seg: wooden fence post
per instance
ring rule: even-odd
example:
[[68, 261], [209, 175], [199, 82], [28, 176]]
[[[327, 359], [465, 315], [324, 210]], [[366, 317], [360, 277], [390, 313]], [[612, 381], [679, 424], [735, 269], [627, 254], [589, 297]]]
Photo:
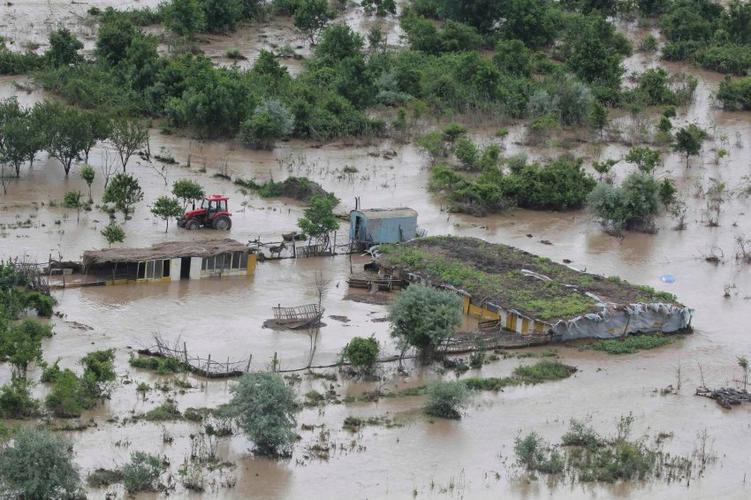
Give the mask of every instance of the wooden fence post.
[[252, 353], [251, 353], [248, 360], [246, 369], [246, 373], [249, 372], [250, 367], [252, 358]]
[[277, 370], [277, 352], [274, 352], [274, 354], [272, 362], [272, 372], [276, 372]]
[[209, 353], [207, 363], [207, 367], [206, 371], [207, 373], [207, 377], [210, 373], [211, 357], [211, 353], [210, 355]]
[[227, 359], [226, 369], [226, 373], [229, 373], [229, 356]]
[[188, 358], [186, 342], [184, 342], [184, 351], [183, 349], [184, 357], [184, 361], [187, 366], [188, 362]]

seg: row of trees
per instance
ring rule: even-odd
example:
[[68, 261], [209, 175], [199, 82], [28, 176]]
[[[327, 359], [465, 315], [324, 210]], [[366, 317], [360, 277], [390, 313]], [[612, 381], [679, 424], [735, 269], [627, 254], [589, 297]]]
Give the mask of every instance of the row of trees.
[[12, 167], [16, 176], [20, 175], [21, 167], [27, 163], [31, 166], [38, 154], [44, 151], [60, 162], [67, 177], [75, 161], [87, 162], [92, 149], [98, 142], [106, 140], [118, 153], [124, 173], [130, 159], [136, 151], [146, 146], [148, 142], [148, 129], [142, 121], [123, 117], [109, 117], [101, 113], [79, 110], [56, 101], [46, 101], [29, 108], [22, 107], [14, 97], [0, 101], [0, 162], [4, 170], [6, 166]]

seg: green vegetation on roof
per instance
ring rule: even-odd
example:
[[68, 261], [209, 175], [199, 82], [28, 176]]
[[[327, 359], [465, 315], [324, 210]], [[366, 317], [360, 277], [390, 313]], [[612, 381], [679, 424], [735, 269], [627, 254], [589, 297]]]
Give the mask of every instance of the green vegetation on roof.
[[[552, 261], [506, 245], [489, 243], [479, 239], [439, 236], [419, 239], [405, 244], [381, 246], [381, 262], [384, 266], [418, 274], [437, 284], [447, 284], [467, 292], [472, 296], [474, 303], [489, 302], [507, 309], [513, 309], [532, 318], [547, 321], [570, 318], [598, 310], [597, 302], [588, 292], [604, 301], [619, 304], [646, 302], [676, 302], [673, 295], [642, 286], [635, 286], [621, 280], [580, 272]], [[539, 274], [549, 279], [531, 276], [527, 271]]]

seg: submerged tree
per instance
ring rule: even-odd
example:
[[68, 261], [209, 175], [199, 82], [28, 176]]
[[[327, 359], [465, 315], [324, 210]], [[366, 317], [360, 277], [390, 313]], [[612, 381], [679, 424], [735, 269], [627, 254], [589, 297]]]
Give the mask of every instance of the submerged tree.
[[310, 202], [310, 207], [305, 210], [304, 216], [298, 219], [298, 225], [301, 230], [311, 238], [323, 241], [324, 247], [327, 247], [329, 242], [329, 233], [339, 228], [339, 222], [333, 212], [333, 208], [336, 204], [336, 197], [325, 195], [317, 195], [312, 198]]
[[231, 388], [232, 398], [228, 406], [228, 413], [235, 417], [248, 438], [254, 442], [259, 453], [266, 455], [288, 455], [296, 436], [295, 429], [296, 423], [295, 414], [299, 408], [294, 396], [294, 391], [286, 385], [282, 377], [275, 373], [249, 373], [242, 376], [237, 384]]
[[203, 188], [196, 182], [189, 179], [181, 179], [173, 182], [172, 193], [173, 195], [183, 202], [183, 210], [187, 207], [189, 203], [202, 199], [205, 195]]
[[461, 410], [466, 406], [469, 396], [469, 392], [464, 382], [455, 380], [456, 381], [437, 381], [427, 386], [427, 400], [424, 410], [426, 414], [442, 418], [455, 419], [461, 418]]
[[329, 8], [327, 0], [300, 0], [297, 4], [294, 14], [294, 26], [307, 35], [311, 43], [314, 44], [317, 35], [333, 17], [333, 15]]
[[80, 211], [83, 206], [82, 195], [80, 191], [70, 191], [65, 193], [63, 201], [64, 207], [69, 208], [76, 209], [77, 213], [77, 222], [80, 222]]
[[130, 175], [124, 173], [120, 173], [113, 176], [104, 193], [103, 198], [103, 203], [113, 203], [116, 209], [121, 210], [126, 218], [134, 205], [143, 199], [143, 193], [139, 184], [136, 178]]
[[424, 360], [428, 361], [432, 359], [436, 350], [448, 339], [453, 335], [455, 330], [462, 322], [462, 310], [461, 299], [454, 293], [420, 285], [411, 285], [399, 295], [389, 310], [389, 320], [391, 324], [391, 336], [395, 338], [403, 352], [410, 347], [418, 348]]
[[362, 373], [367, 373], [372, 372], [378, 359], [379, 347], [377, 340], [372, 337], [353, 337], [345, 347], [342, 354], [343, 359], [349, 362], [354, 369]]
[[96, 173], [94, 168], [91, 165], [85, 164], [80, 167], [80, 174], [82, 178], [86, 182], [88, 189], [89, 204], [93, 202], [91, 188], [93, 182], [95, 178]]
[[661, 162], [661, 156], [659, 151], [646, 147], [638, 146], [631, 148], [625, 157], [625, 161], [636, 164], [639, 170], [647, 174], [651, 175]]
[[147, 145], [148, 139], [148, 129], [144, 123], [139, 120], [126, 118], [120, 118], [112, 121], [111, 126], [110, 141], [118, 152], [124, 174], [126, 171], [126, 166], [131, 156], [139, 149]]
[[160, 196], [154, 203], [151, 209], [152, 214], [166, 221], [165, 234], [168, 230], [170, 218], [176, 218], [182, 216], [183, 210], [178, 199], [167, 196]]
[[104, 236], [109, 246], [111, 247], [113, 243], [123, 242], [125, 238], [125, 234], [123, 229], [117, 224], [113, 221], [108, 225], [101, 231], [102, 236]]
[[689, 160], [690, 156], [697, 156], [701, 150], [702, 144], [707, 136], [706, 132], [694, 124], [691, 124], [686, 127], [682, 128], [675, 133], [675, 137], [674, 150], [685, 154], [687, 168], [689, 165]]

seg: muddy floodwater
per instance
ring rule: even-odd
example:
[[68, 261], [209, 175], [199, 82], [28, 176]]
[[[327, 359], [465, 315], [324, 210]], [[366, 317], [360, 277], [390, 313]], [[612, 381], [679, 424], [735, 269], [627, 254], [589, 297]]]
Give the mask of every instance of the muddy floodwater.
[[[146, 246], [156, 242], [216, 237], [212, 231], [186, 232], [151, 216], [147, 202], [168, 193], [173, 182], [184, 177], [199, 181], [209, 193], [228, 194], [234, 223], [229, 236], [242, 242], [257, 238], [277, 242], [282, 232], [294, 231], [305, 206], [292, 200], [266, 199], [242, 191], [224, 177], [278, 181], [290, 175], [310, 177], [342, 200], [336, 211], [346, 215], [359, 195], [363, 208], [410, 206], [419, 212], [418, 224], [430, 235], [453, 234], [508, 244], [593, 273], [612, 275], [676, 294], [680, 301], [694, 309], [693, 332], [664, 347], [631, 355], [613, 356], [568, 345], [554, 345], [562, 362], [578, 367], [576, 375], [561, 381], [476, 394], [461, 421], [431, 420], [421, 413], [421, 397], [392, 398], [373, 403], [342, 403], [304, 409], [298, 417], [300, 439], [291, 458], [277, 461], [253, 456], [242, 433], [218, 440], [218, 455], [236, 465], [212, 476], [215, 482], [199, 495], [178, 486], [169, 496], [180, 498], [615, 498], [751, 498], [751, 406], [723, 410], [713, 401], [693, 395], [696, 386], [733, 386], [740, 375], [736, 357], [751, 355], [751, 266], [735, 260], [736, 237], [751, 238], [751, 203], [742, 188], [751, 184], [751, 113], [720, 111], [713, 101], [721, 76], [683, 65], [659, 63], [672, 72], [687, 72], [700, 79], [692, 105], [678, 111], [677, 126], [695, 121], [712, 135], [687, 169], [684, 157], [668, 152], [657, 175], [672, 175], [688, 207], [687, 229], [677, 232], [669, 216], [659, 218], [657, 234], [627, 233], [622, 239], [605, 234], [586, 210], [562, 213], [515, 210], [482, 218], [446, 213], [441, 199], [428, 192], [428, 159], [409, 141], [313, 144], [294, 141], [280, 143], [272, 152], [250, 151], [234, 141], [201, 141], [151, 130], [150, 152], [175, 159], [174, 165], [132, 158], [127, 171], [139, 177], [145, 200], [124, 225], [127, 246]], [[347, 275], [369, 261], [363, 257], [333, 257], [260, 262], [253, 276], [147, 285], [74, 288], [53, 291], [57, 303], [53, 337], [43, 343], [45, 360], [78, 370], [80, 357], [95, 349], [115, 348], [119, 382], [109, 399], [81, 419], [95, 425], [82, 431], [67, 432], [83, 475], [99, 467], [120, 467], [136, 449], [168, 457], [173, 471], [185, 460], [196, 423], [120, 422], [163, 403], [168, 394], [153, 390], [142, 397], [134, 390], [138, 382], [154, 383], [166, 378], [128, 366], [130, 352], [153, 344], [154, 335], [220, 362], [251, 359], [251, 370], [267, 370], [275, 353], [284, 369], [304, 368], [310, 361], [311, 332], [277, 331], [261, 328], [274, 306], [316, 302], [316, 275], [328, 283], [322, 302], [325, 311], [312, 365], [332, 364], [352, 336], [375, 336], [387, 354], [398, 352], [388, 333], [387, 306], [347, 300]], [[633, 413], [635, 435], [673, 433], [663, 449], [690, 456], [697, 446], [697, 434], [707, 430], [716, 461], [688, 485], [659, 480], [623, 485], [550, 483], [543, 477], [531, 481], [514, 466], [513, 443], [518, 434], [534, 431], [556, 442], [572, 418], [588, 420], [599, 432], [612, 433], [620, 416]], [[107, 246], [99, 231], [109, 222], [107, 214], [97, 209], [79, 214], [60, 206], [65, 191], [88, 189], [75, 170], [67, 179], [57, 161], [44, 155], [9, 183], [7, 195], [0, 197], [0, 258], [23, 256], [40, 263], [49, 259], [78, 260], [83, 251]], [[0, 32], [18, 44], [41, 43], [57, 23], [74, 25], [90, 6], [106, 7], [107, 1], [76, 3], [21, 1], [0, 5]], [[501, 143], [506, 155], [525, 153], [531, 158], [550, 158], [568, 152], [590, 159], [620, 158], [629, 148], [623, 141], [532, 147], [523, 144], [524, 130], [519, 124], [489, 122], [472, 126], [471, 135], [482, 143], [501, 142], [493, 133], [501, 124], [511, 131]], [[262, 47], [289, 44], [303, 56], [310, 52], [305, 42], [284, 19], [260, 30], [249, 25], [229, 37], [204, 39], [207, 53], [221, 65], [228, 49], [239, 48], [251, 63]], [[231, 381], [209, 381], [189, 376], [192, 386], [176, 397], [179, 408], [214, 407], [229, 401]], [[731, 194], [724, 205], [718, 228], [705, 225], [703, 192], [713, 177], [725, 181]], [[412, 367], [407, 375], [397, 374], [394, 366], [384, 366], [385, 389], [404, 388], [454, 374]], [[312, 378], [304, 375], [295, 390], [334, 390], [341, 398], [374, 389], [374, 384]], [[15, 96], [27, 106], [46, 97], [25, 77], [0, 77], [0, 98]], [[97, 170], [92, 198], [102, 199], [102, 167], [117, 156], [104, 144], [91, 151], [90, 162]], [[346, 416], [385, 416], [398, 426], [372, 426], [355, 433], [341, 429]], [[505, 376], [525, 360], [502, 359], [464, 376]], [[625, 62], [630, 72], [658, 65], [654, 57], [636, 53]], [[343, 18], [359, 31], [366, 32], [373, 21], [352, 9]], [[308, 449], [322, 438], [336, 447], [327, 459], [313, 457]], [[80, 24], [78, 31], [91, 49], [95, 28]], [[659, 390], [675, 382], [680, 367], [679, 394], [660, 395]], [[397, 22], [386, 25], [389, 43], [399, 43]], [[0, 363], [0, 383], [10, 380], [10, 367]], [[620, 179], [633, 167], [620, 162], [614, 172]], [[623, 115], [614, 125], [627, 131], [631, 118]], [[637, 38], [640, 29], [625, 24], [619, 28]], [[157, 2], [124, 2], [117, 7], [153, 5]], [[704, 261], [709, 254], [722, 256], [718, 265]], [[103, 498], [106, 490], [91, 489], [90, 498]], [[729, 156], [717, 160], [717, 149], [726, 148]], [[344, 222], [337, 236], [345, 240], [348, 228]], [[676, 279], [672, 284], [660, 280], [668, 273]], [[34, 395], [43, 396], [45, 388], [38, 383]], [[174, 439], [164, 444], [165, 429]]]

